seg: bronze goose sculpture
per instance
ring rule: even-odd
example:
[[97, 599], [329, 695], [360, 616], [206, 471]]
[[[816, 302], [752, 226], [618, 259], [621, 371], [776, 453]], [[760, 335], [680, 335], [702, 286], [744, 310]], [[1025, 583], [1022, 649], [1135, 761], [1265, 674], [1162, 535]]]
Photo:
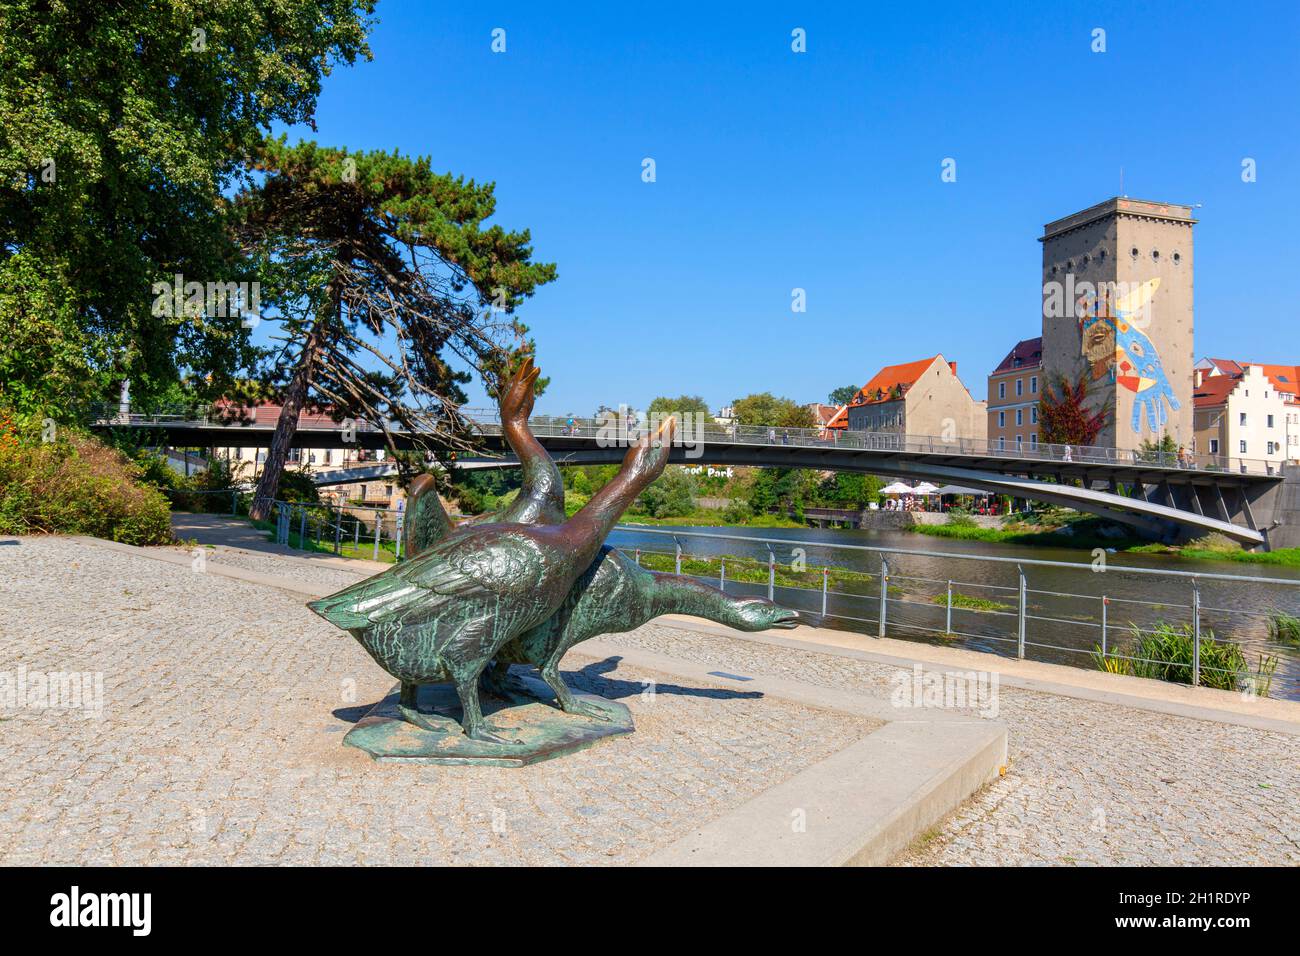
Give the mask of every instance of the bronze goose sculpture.
[[[577, 644], [602, 634], [631, 631], [661, 614], [676, 613], [702, 617], [744, 631], [797, 627], [798, 614], [763, 598], [736, 598], [687, 576], [647, 571], [618, 549], [602, 546], [594, 562], [575, 582], [559, 608], [549, 618], [504, 644], [491, 667], [484, 672], [485, 689], [498, 696], [520, 698], [528, 696], [522, 685], [510, 683], [507, 675], [512, 664], [535, 665], [563, 710], [605, 720], [603, 714], [574, 697], [558, 672], [559, 663], [567, 651]], [[539, 373], [528, 358], [500, 393], [503, 434], [521, 463], [523, 482], [518, 495], [503, 512], [476, 517], [471, 522], [512, 522], [556, 525], [564, 522], [563, 485], [557, 466], [526, 426], [534, 401], [533, 385]], [[448, 523], [429, 476], [419, 476], [408, 491], [408, 514], [416, 515], [416, 523], [407, 525], [407, 554], [415, 554], [423, 541], [436, 540]]]
[[[463, 708], [462, 730], [471, 738], [498, 743], [510, 743], [486, 728], [478, 699], [478, 683], [483, 670], [509, 642], [548, 619], [562, 606], [575, 581], [591, 568], [608, 533], [637, 495], [664, 470], [675, 423], [671, 417], [656, 434], [648, 436], [628, 451], [620, 473], [570, 519], [557, 524], [490, 523], [457, 528], [408, 561], [308, 605], [316, 612], [351, 633], [383, 669], [401, 681], [400, 708], [405, 719], [427, 729], [438, 729], [419, 713], [416, 705], [418, 685], [452, 680]], [[429, 521], [432, 505], [417, 502], [411, 511]]]

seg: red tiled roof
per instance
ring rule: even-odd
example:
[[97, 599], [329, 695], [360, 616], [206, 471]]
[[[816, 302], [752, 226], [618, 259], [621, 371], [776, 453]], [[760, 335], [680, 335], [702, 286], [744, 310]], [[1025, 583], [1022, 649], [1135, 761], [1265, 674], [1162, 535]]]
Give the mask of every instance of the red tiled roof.
[[[852, 403], [856, 405], [869, 404], [890, 400], [890, 392], [897, 387], [907, 388], [914, 384], [940, 356], [936, 355], [929, 358], [907, 363], [884, 367], [861, 389]], [[878, 391], [881, 397], [874, 397]]]
[[998, 374], [1004, 372], [1039, 366], [1042, 365], [1042, 336], [1021, 341], [1011, 350], [992, 374]]
[[1225, 404], [1229, 394], [1233, 391], [1240, 381], [1240, 377], [1226, 374], [1203, 377], [1201, 385], [1194, 389], [1193, 399], [1195, 407], [1215, 407]]
[[1204, 378], [1205, 382], [1223, 379], [1236, 380], [1244, 374], [1247, 367], [1252, 366], [1258, 367], [1275, 386], [1279, 392], [1284, 393], [1293, 401], [1300, 400], [1300, 366], [1237, 361], [1224, 359], [1209, 358], [1207, 360], [1219, 374], [1207, 374]]
[[844, 406], [839, 406], [813, 402], [807, 406], [812, 412], [817, 420], [818, 426], [826, 426], [837, 416], [839, 412]]
[[1245, 372], [1242, 364], [1232, 360], [1209, 358], [1208, 360], [1215, 368], [1219, 374], [1236, 377], [1241, 375]]

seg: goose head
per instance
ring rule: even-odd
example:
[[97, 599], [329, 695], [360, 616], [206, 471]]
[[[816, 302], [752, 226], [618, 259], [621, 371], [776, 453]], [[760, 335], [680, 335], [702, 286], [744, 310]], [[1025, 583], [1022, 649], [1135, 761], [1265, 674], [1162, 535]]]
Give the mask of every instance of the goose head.
[[630, 448], [624, 460], [622, 472], [630, 477], [640, 486], [648, 485], [660, 475], [667, 464], [676, 427], [675, 416], [669, 416], [655, 432], [646, 435]]
[[765, 598], [746, 598], [735, 601], [730, 606], [725, 623], [739, 630], [752, 632], [775, 628], [780, 629], [793, 629], [799, 624], [799, 615], [796, 611], [781, 607]]

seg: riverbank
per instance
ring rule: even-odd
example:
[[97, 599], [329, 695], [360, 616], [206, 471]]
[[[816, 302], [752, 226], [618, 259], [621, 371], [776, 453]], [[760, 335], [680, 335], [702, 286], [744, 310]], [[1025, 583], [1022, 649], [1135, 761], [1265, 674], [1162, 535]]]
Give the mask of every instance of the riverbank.
[[1189, 559], [1300, 567], [1300, 548], [1285, 548], [1267, 552], [1246, 551], [1232, 542], [1211, 537], [1196, 540], [1186, 545], [1165, 545], [1106, 530], [1115, 526], [1093, 519], [1085, 519], [1064, 525], [1048, 528], [1034, 528], [1018, 525], [997, 529], [958, 524], [914, 525], [905, 530], [921, 534], [952, 539], [1042, 547], [1091, 550], [1097, 548], [1132, 554], [1159, 554]]

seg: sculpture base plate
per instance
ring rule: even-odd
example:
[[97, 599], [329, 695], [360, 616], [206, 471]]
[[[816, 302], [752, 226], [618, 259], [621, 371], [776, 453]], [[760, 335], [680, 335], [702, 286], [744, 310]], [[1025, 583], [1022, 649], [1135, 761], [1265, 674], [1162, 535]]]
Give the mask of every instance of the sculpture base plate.
[[344, 738], [343, 744], [362, 750], [378, 761], [400, 761], [435, 764], [519, 767], [579, 751], [604, 739], [633, 732], [633, 721], [627, 706], [595, 695], [575, 693], [576, 697], [596, 707], [610, 719], [605, 721], [560, 711], [554, 702], [554, 694], [539, 679], [517, 674], [512, 677], [542, 699], [518, 704], [481, 693], [481, 704], [488, 729], [504, 738], [522, 740], [521, 744], [500, 744], [471, 739], [462, 733], [460, 701], [452, 684], [425, 685], [419, 688], [418, 709], [430, 722], [447, 727], [445, 732], [432, 732], [409, 723], [398, 710], [400, 685], [396, 685], [382, 701], [374, 706]]

